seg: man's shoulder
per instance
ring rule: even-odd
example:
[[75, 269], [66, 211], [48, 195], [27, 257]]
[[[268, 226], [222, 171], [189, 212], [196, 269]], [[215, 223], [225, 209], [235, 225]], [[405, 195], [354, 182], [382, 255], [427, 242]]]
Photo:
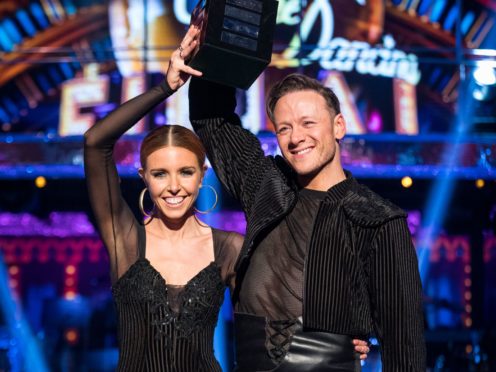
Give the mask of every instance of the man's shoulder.
[[296, 175], [293, 169], [289, 165], [283, 157], [279, 155], [266, 155], [265, 158], [266, 162], [264, 165], [264, 169], [260, 169], [259, 171], [261, 177], [265, 178], [265, 182], [280, 184], [283, 188], [288, 187], [293, 190], [295, 190], [298, 188], [296, 182]]
[[367, 227], [378, 227], [395, 218], [406, 218], [407, 215], [405, 211], [388, 200], [375, 193], [367, 187], [356, 182], [352, 186], [349, 190], [344, 199], [344, 210], [350, 220], [359, 225]]

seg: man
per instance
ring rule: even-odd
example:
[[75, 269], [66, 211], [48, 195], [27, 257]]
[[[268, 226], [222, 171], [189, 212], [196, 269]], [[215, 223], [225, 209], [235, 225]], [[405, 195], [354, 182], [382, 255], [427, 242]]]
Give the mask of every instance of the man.
[[234, 112], [236, 103], [233, 89], [193, 78], [190, 84], [190, 116], [193, 126], [207, 148], [208, 157], [222, 184], [241, 203], [247, 222], [245, 242], [237, 264], [237, 290], [235, 296], [235, 325], [238, 371], [360, 371], [360, 364], [353, 351], [351, 338], [366, 338], [374, 331], [381, 345], [383, 371], [425, 371], [421, 289], [416, 256], [406, 222], [406, 213], [360, 184], [341, 167], [339, 141], [345, 135], [346, 126], [337, 98], [332, 91], [315, 80], [299, 74], [288, 76], [272, 88], [267, 99], [267, 112], [275, 127], [278, 143], [283, 156], [265, 157], [256, 137], [241, 127], [239, 118]]

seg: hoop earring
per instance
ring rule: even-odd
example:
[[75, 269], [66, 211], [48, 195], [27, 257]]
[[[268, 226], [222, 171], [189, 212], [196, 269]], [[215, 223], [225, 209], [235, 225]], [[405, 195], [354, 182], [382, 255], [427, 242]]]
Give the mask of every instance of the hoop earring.
[[213, 187], [209, 185], [200, 185], [199, 189], [206, 187], [210, 188], [213, 192], [215, 196], [215, 201], [212, 207], [204, 211], [200, 211], [195, 206], [194, 209], [197, 213], [203, 214], [206, 214], [212, 211], [216, 206], [218, 202], [218, 195], [214, 187]]
[[144, 196], [147, 190], [146, 186], [141, 192], [139, 198], [139, 208], [141, 212], [145, 217], [152, 218], [153, 216], [153, 208], [151, 212], [149, 213], [145, 211], [143, 203], [144, 201]]

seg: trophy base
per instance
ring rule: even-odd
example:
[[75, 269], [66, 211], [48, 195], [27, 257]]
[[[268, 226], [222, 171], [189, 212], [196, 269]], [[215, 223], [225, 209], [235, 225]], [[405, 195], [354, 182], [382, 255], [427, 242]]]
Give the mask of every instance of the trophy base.
[[242, 89], [248, 89], [269, 63], [268, 61], [240, 54], [211, 44], [205, 43], [188, 63], [189, 66], [202, 72], [204, 79], [218, 83]]

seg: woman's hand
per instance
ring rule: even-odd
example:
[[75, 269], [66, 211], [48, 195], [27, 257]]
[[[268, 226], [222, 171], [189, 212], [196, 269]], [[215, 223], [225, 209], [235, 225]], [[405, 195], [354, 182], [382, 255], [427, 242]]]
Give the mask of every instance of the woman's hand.
[[370, 349], [367, 342], [359, 339], [354, 339], [353, 342], [355, 349], [356, 352], [360, 353], [360, 358], [361, 360], [365, 360], [367, 357], [368, 352], [370, 352]]
[[192, 52], [194, 51], [198, 44], [198, 38], [200, 33], [200, 29], [194, 26], [190, 26], [186, 34], [180, 44], [178, 49], [175, 50], [172, 54], [168, 66], [166, 80], [171, 89], [176, 90], [183, 86], [191, 75], [197, 76], [201, 76], [202, 73], [186, 65], [184, 60], [188, 60]]

